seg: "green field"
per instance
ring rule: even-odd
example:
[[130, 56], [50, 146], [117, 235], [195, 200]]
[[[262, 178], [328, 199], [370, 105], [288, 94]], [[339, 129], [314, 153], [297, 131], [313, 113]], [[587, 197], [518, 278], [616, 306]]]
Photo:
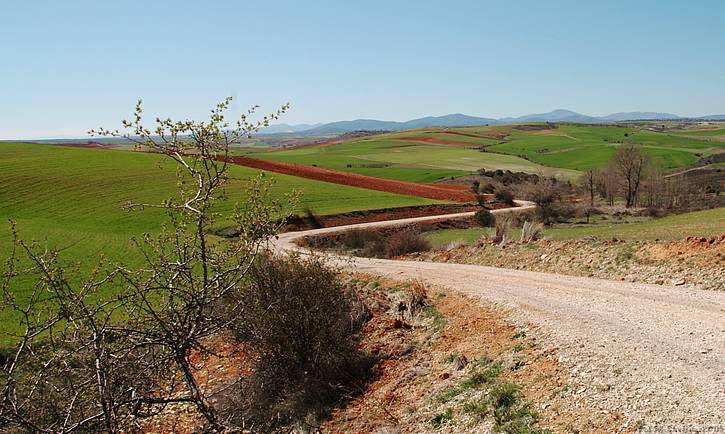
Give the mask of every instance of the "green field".
[[712, 129], [686, 129], [679, 131], [674, 131], [671, 133], [680, 136], [710, 137], [725, 137], [725, 128], [714, 128]]
[[[419, 182], [435, 182], [481, 169], [499, 169], [553, 175], [566, 179], [573, 179], [586, 169], [604, 167], [616, 152], [617, 147], [625, 143], [635, 143], [641, 145], [645, 153], [659, 166], [666, 170], [688, 167], [704, 156], [725, 151], [725, 143], [718, 140], [723, 130], [676, 130], [669, 132], [659, 132], [641, 128], [600, 125], [559, 124], [554, 129], [527, 130], [517, 125], [423, 129], [390, 133], [356, 139], [343, 143], [302, 147], [288, 150], [252, 151], [254, 157], [264, 159], [324, 167], [378, 177]], [[448, 145], [421, 142], [427, 139], [439, 139], [465, 143], [470, 145]], [[505, 138], [481, 137], [470, 137], [450, 132], [486, 135], [493, 132], [506, 134]], [[479, 152], [483, 145], [490, 152]]]
[[[252, 155], [256, 158], [324, 167], [378, 177], [419, 182], [434, 182], [454, 176], [464, 175], [482, 168], [532, 172], [571, 178], [577, 175], [576, 171], [555, 169], [531, 162], [513, 155], [481, 152], [477, 150], [459, 146], [431, 144], [393, 139], [397, 137], [405, 137], [406, 134], [398, 133], [394, 135], [377, 136], [374, 138], [323, 146], [311, 146], [290, 150], [256, 153]], [[427, 137], [425, 129], [412, 132], [407, 132], [407, 136], [422, 135]], [[446, 135], [448, 140], [458, 140], [460, 136]], [[486, 142], [491, 140], [480, 139]]]
[[[10, 236], [8, 219], [16, 220], [21, 236], [46, 242], [51, 246], [67, 248], [62, 255], [70, 259], [92, 262], [98, 254], [103, 253], [114, 259], [132, 260], [134, 254], [128, 241], [131, 236], [157, 231], [164, 218], [161, 210], [125, 211], [121, 208], [128, 202], [157, 203], [173, 194], [176, 182], [175, 169], [171, 163], [158, 155], [124, 151], [88, 149], [0, 142], [0, 259], [8, 253]], [[309, 207], [319, 214], [434, 203], [430, 200], [351, 187], [277, 174], [269, 174], [276, 182], [273, 191], [277, 195], [297, 189], [302, 195], [299, 210]], [[249, 179], [258, 174], [257, 170], [234, 166], [229, 170], [232, 179], [227, 190], [228, 198], [220, 206], [220, 212], [230, 212], [234, 205], [243, 199], [242, 192]]]
[[[725, 207], [709, 210], [699, 211], [633, 223], [610, 223], [571, 225], [561, 225], [545, 229], [544, 236], [554, 240], [563, 240], [594, 236], [604, 239], [615, 238], [629, 240], [681, 240], [688, 236], [695, 236], [706, 237], [725, 234]], [[422, 235], [435, 247], [444, 247], [450, 243], [455, 242], [471, 243], [486, 235], [492, 235], [494, 229], [488, 228], [472, 228], [470, 229], [451, 229], [429, 232]], [[517, 239], [520, 235], [520, 231], [515, 229], [512, 233], [513, 238]]]
[[496, 131], [505, 132], [510, 134], [504, 143], [497, 144], [491, 147], [492, 151], [525, 156], [532, 161], [545, 165], [580, 170], [605, 166], [622, 143], [633, 143], [641, 145], [645, 153], [657, 164], [666, 170], [683, 167], [693, 164], [702, 156], [725, 151], [725, 143], [634, 128], [607, 125], [597, 126], [563, 124], [554, 129], [537, 131], [522, 131], [511, 126], [491, 127]]

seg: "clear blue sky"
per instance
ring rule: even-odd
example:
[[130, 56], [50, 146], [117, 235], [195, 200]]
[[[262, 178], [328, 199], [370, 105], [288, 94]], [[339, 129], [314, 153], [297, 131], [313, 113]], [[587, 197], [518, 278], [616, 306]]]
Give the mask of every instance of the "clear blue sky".
[[725, 2], [719, 1], [391, 1], [372, 2], [322, 1], [3, 1], [0, 29], [0, 138], [75, 137], [96, 126], [116, 127], [130, 113], [136, 98], [143, 97], [150, 116], [204, 117], [210, 104], [228, 95], [237, 97], [236, 112], [253, 103], [271, 109], [289, 100], [293, 106], [284, 123], [321, 122], [359, 118], [397, 120], [459, 112], [472, 115], [500, 117], [565, 108], [593, 115], [640, 110], [665, 111], [685, 115], [725, 113]]

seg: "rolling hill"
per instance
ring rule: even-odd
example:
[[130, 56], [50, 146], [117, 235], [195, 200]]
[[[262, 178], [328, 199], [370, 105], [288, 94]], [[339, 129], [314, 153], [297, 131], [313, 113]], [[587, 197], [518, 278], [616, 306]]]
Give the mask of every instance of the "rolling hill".
[[400, 131], [423, 128], [476, 126], [521, 123], [528, 122], [607, 123], [644, 120], [673, 120], [682, 119], [705, 120], [725, 120], [725, 115], [708, 115], [696, 117], [685, 117], [670, 113], [654, 112], [620, 112], [602, 116], [591, 116], [564, 109], [559, 109], [544, 113], [532, 114], [516, 117], [495, 118], [471, 116], [459, 113], [440, 116], [430, 116], [401, 122], [370, 119], [360, 119], [311, 125], [290, 125], [284, 124], [272, 125], [262, 130], [260, 134], [295, 133], [312, 136], [317, 135], [342, 134], [348, 132], [365, 130], [372, 131]]

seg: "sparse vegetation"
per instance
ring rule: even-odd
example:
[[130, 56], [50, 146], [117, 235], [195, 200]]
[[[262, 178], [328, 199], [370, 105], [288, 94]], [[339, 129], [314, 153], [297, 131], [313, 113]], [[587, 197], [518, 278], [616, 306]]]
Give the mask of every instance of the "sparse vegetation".
[[447, 410], [441, 413], [436, 414], [431, 420], [431, 425], [435, 430], [440, 428], [453, 417], [453, 412], [451, 409], [447, 409]]
[[478, 388], [485, 384], [490, 384], [499, 376], [502, 371], [502, 366], [498, 363], [493, 362], [484, 358], [484, 359], [475, 362], [473, 369], [469, 377], [454, 387], [444, 391], [435, 397], [436, 401], [442, 403], [446, 403], [468, 390]]
[[500, 378], [502, 371], [501, 364], [484, 358], [475, 362], [468, 377], [456, 385], [444, 391], [435, 397], [436, 401], [442, 405], [457, 400], [456, 407], [448, 406], [442, 414], [447, 415], [446, 420], [451, 420], [456, 416], [452, 408], [457, 408], [466, 413], [471, 414], [479, 419], [483, 419], [489, 416], [493, 417], [493, 431], [499, 433], [513, 434], [524, 433], [538, 433], [543, 432], [536, 427], [538, 416], [530, 404], [521, 397], [520, 388], [515, 384]]

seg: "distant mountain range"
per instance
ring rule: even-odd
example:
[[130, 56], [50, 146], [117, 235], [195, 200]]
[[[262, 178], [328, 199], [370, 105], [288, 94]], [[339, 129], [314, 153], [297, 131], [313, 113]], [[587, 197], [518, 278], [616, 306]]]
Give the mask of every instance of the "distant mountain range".
[[503, 124], [527, 122], [563, 122], [586, 123], [604, 123], [628, 121], [655, 120], [676, 120], [681, 119], [704, 120], [725, 120], [725, 115], [709, 115], [697, 117], [684, 117], [670, 113], [648, 112], [621, 112], [599, 117], [585, 115], [568, 110], [559, 109], [546, 113], [496, 119], [470, 116], [462, 114], [453, 114], [435, 117], [431, 116], [402, 122], [367, 119], [361, 119], [311, 125], [307, 124], [293, 125], [282, 124], [272, 125], [260, 131], [261, 134], [290, 133], [313, 135], [340, 134], [353, 131], [368, 130], [382, 130], [397, 131], [420, 128], [439, 127], [448, 127]]
[[294, 133], [309, 130], [323, 125], [321, 122], [316, 124], [298, 124], [294, 125], [282, 124], [275, 124], [264, 128], [262, 133], [266, 134]]

